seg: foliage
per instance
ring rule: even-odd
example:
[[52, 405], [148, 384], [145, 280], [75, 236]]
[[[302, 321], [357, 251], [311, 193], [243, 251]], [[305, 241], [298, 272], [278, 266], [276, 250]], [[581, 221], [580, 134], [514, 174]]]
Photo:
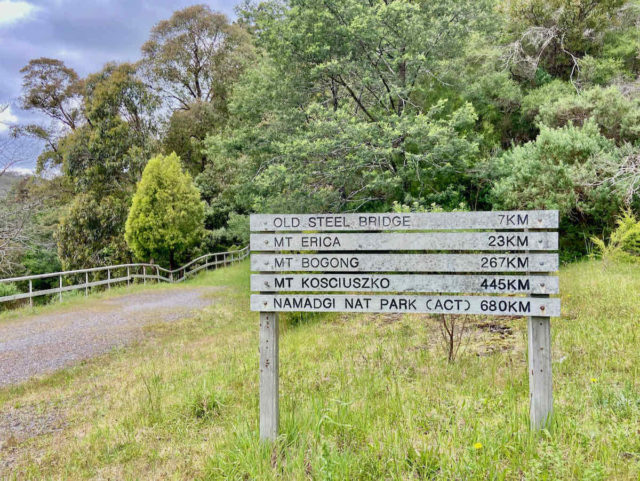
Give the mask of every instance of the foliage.
[[270, 165], [254, 179], [260, 202], [252, 206], [255, 210], [293, 212], [305, 204], [305, 209], [325, 211], [358, 209], [364, 206], [387, 210], [394, 199], [408, 203], [415, 201], [428, 205], [433, 202], [449, 206], [460, 204], [469, 185], [464, 176], [473, 164], [478, 149], [472, 130], [476, 115], [470, 103], [447, 116], [440, 116], [444, 106], [444, 102], [422, 115], [392, 116], [376, 123], [354, 121], [349, 113], [341, 109], [331, 113], [314, 104], [307, 111], [310, 127], [300, 135], [275, 145], [280, 161]]
[[125, 263], [131, 260], [130, 252], [124, 240], [124, 222], [126, 218], [128, 206], [128, 197], [108, 196], [99, 199], [89, 194], [79, 194], [74, 199], [61, 219], [56, 237], [58, 246], [58, 253], [64, 269], [67, 270]]
[[163, 150], [167, 153], [175, 152], [181, 159], [188, 171], [194, 175], [203, 172], [206, 166], [206, 157], [203, 151], [204, 147], [204, 142], [207, 136], [219, 130], [224, 126], [226, 119], [226, 114], [215, 108], [211, 103], [196, 101], [188, 105], [188, 110], [175, 110], [171, 116], [163, 142]]
[[607, 243], [603, 240], [597, 237], [592, 237], [591, 239], [596, 249], [595, 255], [603, 260], [606, 266], [613, 261], [618, 261], [640, 263], [640, 222], [631, 211], [627, 211], [616, 220], [616, 227], [611, 234]]
[[575, 125], [581, 125], [588, 120], [592, 120], [597, 124], [602, 135], [615, 141], [619, 144], [634, 143], [640, 140], [640, 98], [626, 98], [617, 87], [600, 88], [602, 87], [595, 87], [577, 94], [573, 94], [556, 98], [550, 102], [540, 103], [539, 112], [537, 118], [538, 124], [550, 127], [561, 127], [571, 123]]
[[226, 227], [222, 227], [212, 230], [206, 232], [206, 236], [203, 243], [205, 247], [205, 251], [210, 252], [220, 250], [230, 250], [236, 247], [241, 247], [247, 245], [250, 239], [249, 219], [247, 215], [241, 215], [234, 212], [229, 213]]
[[[34, 58], [23, 70], [22, 107], [45, 115], [51, 122], [14, 127], [13, 134], [35, 137], [46, 143], [38, 162], [39, 171], [60, 170], [61, 182], [48, 188], [62, 190], [57, 209], [65, 213], [58, 239], [63, 263], [112, 262], [131, 257], [123, 236], [128, 204], [149, 158], [175, 152], [194, 179], [205, 205], [205, 234], [193, 251], [218, 250], [246, 241], [241, 219], [253, 212], [388, 211], [398, 205], [422, 212], [433, 208], [481, 210], [535, 206], [562, 209], [562, 251], [571, 258], [586, 254], [590, 236], [608, 234], [622, 208], [640, 209], [638, 155], [640, 140], [640, 104], [638, 98], [640, 67], [639, 0], [394, 0], [246, 0], [238, 9], [236, 22], [202, 4], [178, 10], [152, 28], [138, 63], [111, 64], [83, 78], [60, 59]], [[77, 259], [70, 251], [68, 240], [79, 243]], [[54, 224], [49, 213], [36, 221]]]
[[59, 150], [62, 157], [62, 167], [65, 173], [74, 183], [79, 192], [90, 192], [98, 196], [110, 194], [115, 191], [126, 192], [137, 182], [144, 166], [146, 157], [153, 148], [152, 135], [155, 131], [153, 115], [158, 105], [157, 99], [150, 93], [142, 81], [136, 77], [136, 68], [129, 64], [107, 64], [101, 72], [89, 76], [85, 82], [85, 107], [89, 122], [64, 138], [61, 142]]
[[144, 261], [151, 259], [161, 262], [168, 262], [172, 270], [188, 249], [198, 245], [203, 235], [204, 207], [200, 199], [200, 195], [189, 174], [183, 172], [179, 158], [175, 153], [168, 156], [157, 156], [149, 160], [138, 185], [126, 223], [126, 232], [125, 236], [127, 243], [137, 258]]
[[[2, 297], [14, 295], [19, 293], [19, 291], [14, 283], [10, 283], [2, 282], [4, 283], [0, 283], [0, 297]], [[1, 303], [0, 306], [1, 308]]]
[[607, 232], [612, 226], [614, 217], [624, 206], [622, 191], [605, 180], [612, 177], [614, 166], [620, 163], [619, 154], [612, 142], [601, 135], [594, 121], [589, 121], [579, 128], [571, 124], [559, 129], [553, 129], [543, 126], [536, 140], [510, 150], [493, 162], [490, 175], [494, 178], [490, 193], [492, 205], [497, 209], [556, 209], [560, 210], [561, 244], [565, 259], [577, 257], [586, 250], [586, 238], [598, 232]]
[[568, 79], [573, 78], [579, 66], [579, 59], [587, 55], [596, 55], [601, 52], [606, 34], [611, 28], [618, 27], [618, 11], [624, 4], [626, 0], [505, 0], [500, 4], [507, 17], [507, 33], [514, 40], [507, 52], [512, 71], [517, 75], [532, 79], [540, 67], [553, 76]]
[[193, 102], [211, 102], [219, 108], [223, 109], [230, 84], [242, 71], [251, 51], [251, 44], [245, 31], [238, 25], [230, 24], [225, 15], [213, 12], [205, 5], [196, 5], [174, 12], [170, 19], [159, 22], [152, 30], [150, 38], [142, 47], [143, 59], [142, 63], [147, 76], [157, 90], [180, 108], [188, 110]]
[[514, 148], [495, 161], [495, 180], [492, 192], [496, 207], [508, 209], [558, 209], [564, 217], [575, 211], [597, 217], [601, 214], [609, 214], [604, 217], [610, 219], [610, 211], [616, 212], [616, 200], [609, 197], [610, 192], [602, 192], [596, 187], [598, 176], [602, 174], [603, 159], [615, 154], [613, 143], [600, 134], [594, 122], [591, 121], [580, 127], [571, 125], [558, 129], [553, 129], [543, 126], [537, 140]]
[[26, 110], [37, 110], [58, 121], [73, 130], [83, 122], [83, 114], [81, 101], [82, 83], [77, 73], [72, 69], [68, 67], [60, 60], [48, 58], [38, 58], [30, 61], [21, 71], [23, 75], [23, 86], [24, 94], [21, 100], [21, 107]]

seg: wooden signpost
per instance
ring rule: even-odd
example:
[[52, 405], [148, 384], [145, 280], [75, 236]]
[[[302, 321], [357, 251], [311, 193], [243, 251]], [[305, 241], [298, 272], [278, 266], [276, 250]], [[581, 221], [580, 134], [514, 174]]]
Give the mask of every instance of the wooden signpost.
[[464, 314], [518, 316], [528, 316], [530, 400], [530, 421], [533, 429], [539, 429], [547, 423], [552, 412], [550, 318], [560, 316], [560, 299], [548, 297], [559, 292], [558, 278], [552, 275], [558, 268], [558, 234], [558, 211], [513, 211], [509, 212], [458, 212], [454, 213], [251, 215], [251, 252], [264, 252], [251, 255], [251, 269], [260, 273], [251, 276], [251, 290], [258, 293], [251, 296], [251, 310], [260, 312], [260, 438], [271, 441], [277, 437], [279, 414], [278, 374], [279, 359], [278, 338], [278, 312], [354, 312]]

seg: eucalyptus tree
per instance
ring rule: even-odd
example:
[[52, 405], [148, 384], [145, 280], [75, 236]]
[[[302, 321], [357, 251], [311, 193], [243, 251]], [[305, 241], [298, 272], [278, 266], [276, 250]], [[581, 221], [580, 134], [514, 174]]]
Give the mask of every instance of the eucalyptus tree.
[[243, 71], [245, 53], [251, 49], [250, 39], [244, 29], [238, 25], [231, 24], [224, 14], [213, 12], [207, 5], [195, 5], [177, 11], [167, 20], [163, 20], [153, 27], [149, 40], [142, 47], [142, 65], [151, 84], [178, 108], [188, 110], [193, 102], [204, 102], [223, 103], [226, 99], [229, 85]]
[[204, 140], [209, 133], [219, 131], [226, 123], [228, 116], [227, 103], [232, 86], [253, 58], [253, 47], [250, 36], [241, 25], [230, 23], [225, 15], [212, 11], [207, 5], [195, 5], [175, 12], [169, 19], [161, 21], [153, 27], [149, 39], [142, 47], [142, 59], [140, 63], [145, 78], [155, 91], [165, 99], [166, 112], [169, 118], [165, 130], [163, 149], [166, 153], [177, 152], [186, 166], [194, 175], [203, 171], [206, 159], [202, 152]]

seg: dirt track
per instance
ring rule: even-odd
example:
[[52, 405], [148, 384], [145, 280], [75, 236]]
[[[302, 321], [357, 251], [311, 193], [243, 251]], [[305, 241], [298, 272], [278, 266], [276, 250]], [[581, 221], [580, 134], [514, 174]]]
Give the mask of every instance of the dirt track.
[[30, 316], [15, 320], [0, 322], [0, 387], [22, 382], [34, 377], [50, 373], [77, 362], [125, 345], [141, 337], [145, 325], [161, 322], [170, 322], [189, 316], [192, 312], [212, 303], [214, 289], [200, 288], [173, 288], [145, 292], [98, 300], [87, 306], [69, 308], [63, 312]]

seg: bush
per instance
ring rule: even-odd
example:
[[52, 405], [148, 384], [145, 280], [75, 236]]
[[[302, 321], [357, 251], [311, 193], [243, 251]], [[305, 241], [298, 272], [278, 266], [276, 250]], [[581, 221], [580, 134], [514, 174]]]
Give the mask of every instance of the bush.
[[590, 121], [581, 127], [570, 125], [560, 129], [544, 127], [536, 140], [514, 148], [495, 160], [493, 166], [494, 181], [490, 191], [490, 199], [493, 209], [556, 209], [560, 211], [561, 248], [565, 261], [586, 254], [591, 235], [606, 233], [613, 227], [615, 216], [622, 210], [623, 196], [618, 188], [606, 180], [611, 178], [620, 162], [620, 152], [611, 141], [602, 136], [594, 122]]
[[[593, 215], [612, 204], [612, 198], [600, 199], [596, 186], [601, 165], [609, 165], [603, 161], [616, 153], [614, 144], [600, 134], [594, 122], [587, 122], [583, 127], [577, 127], [572, 125], [559, 129], [553, 129], [543, 126], [540, 134], [536, 140], [514, 148], [495, 160], [494, 167], [495, 181], [492, 188], [493, 203], [495, 208], [514, 209], [557, 209], [565, 216], [574, 210]], [[601, 200], [607, 205], [596, 205]]]
[[596, 87], [577, 94], [562, 97], [557, 100], [541, 106], [536, 120], [539, 125], [555, 128], [571, 125], [583, 125], [590, 120], [594, 121], [602, 135], [616, 141], [619, 145], [628, 142], [633, 143], [640, 139], [640, 101], [636, 99], [627, 99], [617, 87], [602, 88]]
[[14, 295], [20, 293], [14, 283], [0, 283], [0, 297], [2, 297]]
[[591, 238], [595, 248], [594, 256], [601, 258], [607, 264], [611, 261], [615, 261], [640, 263], [640, 222], [631, 211], [627, 211], [617, 219], [616, 223], [617, 227], [611, 234], [608, 244], [602, 239], [595, 237]]
[[[12, 283], [0, 283], [0, 298], [2, 297], [14, 295], [20, 293], [16, 285]], [[15, 300], [11, 302], [4, 302], [0, 303], [0, 311], [14, 307], [16, 303]]]

